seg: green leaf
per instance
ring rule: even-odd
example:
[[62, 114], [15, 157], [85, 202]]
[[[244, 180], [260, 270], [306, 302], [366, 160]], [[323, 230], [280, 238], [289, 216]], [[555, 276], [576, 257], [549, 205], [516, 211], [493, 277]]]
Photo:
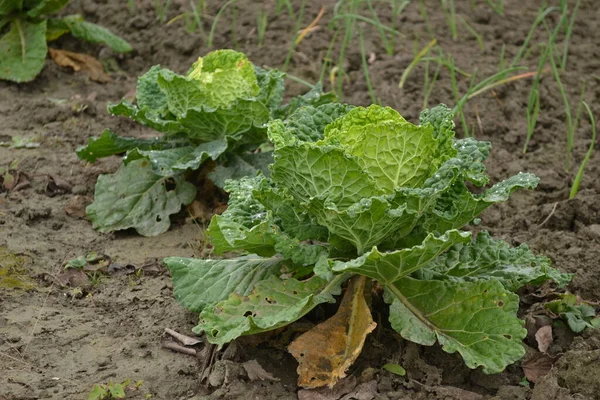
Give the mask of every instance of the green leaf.
[[292, 135], [302, 141], [307, 141], [314, 142], [323, 139], [325, 128], [330, 123], [346, 114], [355, 107], [351, 105], [338, 103], [329, 103], [317, 107], [311, 106], [304, 106], [294, 111], [284, 122], [285, 129], [290, 130]]
[[138, 233], [144, 236], [155, 236], [168, 230], [170, 224], [169, 215], [179, 212], [182, 205], [190, 204], [193, 200], [196, 192], [195, 187], [180, 176], [176, 176], [168, 179], [156, 174], [147, 160], [140, 159], [121, 166], [115, 174], [99, 176], [96, 186], [94, 202], [86, 208], [86, 212], [94, 227], [102, 232], [109, 232], [131, 228], [135, 228]]
[[167, 140], [161, 138], [149, 139], [142, 139], [127, 137], [121, 137], [106, 128], [100, 137], [96, 138], [90, 138], [87, 145], [78, 147], [76, 151], [79, 159], [91, 162], [95, 162], [99, 158], [107, 157], [115, 154], [119, 154], [133, 149], [146, 150], [167, 149], [173, 147], [190, 145], [188, 140], [181, 138], [170, 138]]
[[277, 253], [274, 247], [276, 243], [276, 231], [268, 220], [249, 228], [223, 215], [216, 215], [212, 219], [206, 232], [210, 237], [214, 253], [220, 255], [229, 252], [254, 253], [260, 256], [270, 257]]
[[23, 0], [0, 0], [0, 16], [4, 16], [10, 14], [15, 11], [19, 11], [23, 9]]
[[[250, 99], [256, 97], [260, 91], [253, 65], [244, 54], [233, 50], [226, 49], [214, 51], [198, 59], [187, 74], [187, 80], [196, 81], [204, 96], [203, 104], [209, 109], [213, 109], [221, 107], [230, 107], [237, 99]], [[177, 85], [176, 90], [182, 90], [181, 81]]]
[[120, 103], [108, 105], [108, 111], [115, 116], [125, 116], [143, 125], [167, 134], [171, 134], [186, 133], [188, 130], [177, 121], [174, 120], [164, 119], [155, 111], [150, 109], [140, 109], [126, 100], [122, 100]]
[[471, 194], [463, 182], [457, 182], [438, 199], [436, 206], [432, 213], [427, 216], [423, 224], [424, 228], [430, 232], [444, 232], [450, 229], [458, 228], [467, 224], [487, 208], [494, 204], [504, 202], [508, 199], [511, 193], [520, 188], [532, 189], [536, 187], [539, 180], [535, 175], [528, 173], [520, 173], [504, 181], [498, 183], [494, 185], [481, 194]]
[[365, 108], [355, 108], [326, 127], [324, 142], [329, 143], [338, 143], [347, 154], [354, 156], [364, 170], [376, 183], [379, 187], [389, 193], [399, 187], [414, 187], [421, 186], [442, 163], [438, 141], [434, 136], [433, 126], [417, 126], [408, 122], [394, 110], [388, 107], [384, 108], [376, 105]]
[[257, 145], [263, 142], [266, 137], [266, 131], [265, 125], [269, 117], [269, 111], [264, 105], [258, 102], [249, 100], [239, 100], [228, 108], [219, 108], [213, 111], [200, 108], [190, 108], [179, 120], [180, 124], [189, 132], [188, 136], [193, 139], [208, 141], [224, 137], [230, 137], [239, 141], [244, 136], [253, 128], [262, 128], [265, 132], [264, 134], [258, 136], [260, 140]]
[[56, 40], [65, 34], [70, 32], [70, 28], [62, 19], [58, 18], [48, 18], [47, 21], [46, 39], [48, 42]]
[[272, 181], [281, 187], [285, 187], [296, 200], [305, 203], [317, 197], [322, 203], [334, 203], [341, 211], [365, 198], [383, 194], [377, 187], [373, 179], [366, 174], [356, 160], [347, 156], [340, 149], [333, 147], [320, 147], [312, 143], [296, 143], [292, 145], [282, 147], [276, 150], [272, 167]]
[[263, 152], [245, 154], [231, 154], [227, 157], [227, 161], [223, 164], [218, 165], [208, 176], [216, 186], [223, 188], [227, 179], [235, 180], [244, 177], [252, 177], [257, 175], [260, 171], [265, 176], [270, 176], [270, 171], [268, 167], [273, 161], [273, 156], [271, 151]]
[[132, 51], [132, 47], [127, 41], [116, 35], [107, 29], [99, 25], [88, 22], [82, 19], [81, 15], [71, 15], [61, 18], [69, 28], [71, 34], [75, 37], [93, 43], [101, 43], [106, 45], [116, 52], [125, 53]]
[[381, 252], [375, 247], [370, 251], [355, 259], [345, 262], [338, 261], [333, 264], [333, 270], [336, 272], [352, 272], [367, 276], [377, 280], [384, 285], [390, 285], [416, 271], [423, 267], [446, 251], [455, 244], [468, 242], [471, 236], [470, 232], [464, 232], [453, 230], [439, 237], [429, 234], [425, 239], [422, 244], [412, 247], [390, 252]]
[[390, 324], [405, 339], [424, 345], [432, 345], [438, 340], [444, 351], [451, 353], [459, 352], [469, 368], [476, 368], [482, 365], [484, 373], [499, 373], [508, 365], [519, 359], [526, 353], [521, 342], [527, 332], [516, 315], [518, 308], [518, 296], [507, 291], [498, 281], [462, 282], [422, 281], [407, 277], [394, 283], [386, 293], [386, 301], [390, 302]]
[[31, 81], [39, 74], [43, 67], [47, 53], [46, 36], [46, 21], [44, 20], [38, 23], [34, 23], [22, 20], [18, 18], [12, 21], [11, 29], [0, 38], [0, 79], [10, 80], [18, 83]]
[[501, 240], [495, 240], [486, 232], [480, 232], [472, 243], [456, 246], [427, 265], [421, 272], [423, 279], [447, 279], [460, 282], [467, 281], [488, 280], [492, 279], [500, 281], [508, 291], [515, 291], [526, 284], [532, 284], [536, 285], [552, 279], [561, 287], [567, 284], [572, 278], [572, 274], [565, 274], [551, 267], [551, 260], [546, 257], [534, 255], [525, 244], [513, 249], [505, 242]]
[[264, 69], [257, 66], [254, 66], [257, 81], [260, 91], [255, 99], [265, 105], [270, 111], [274, 111], [281, 105], [283, 98], [285, 73], [282, 72], [275, 69]]
[[319, 82], [308, 92], [303, 95], [295, 97], [287, 104], [279, 108], [273, 115], [274, 118], [286, 119], [290, 115], [296, 110], [304, 106], [310, 106], [317, 107], [324, 104], [331, 103], [336, 101], [336, 95], [331, 92], [327, 93], [323, 92], [322, 84]]
[[171, 257], [164, 259], [165, 265], [169, 268], [173, 281], [175, 298], [186, 308], [195, 312], [200, 312], [206, 307], [217, 303], [228, 298], [233, 293], [243, 296], [249, 295], [256, 283], [262, 281], [272, 275], [278, 276], [283, 263], [282, 258], [263, 258], [252, 254], [234, 259], [216, 260], [206, 260], [189, 258]]
[[407, 209], [405, 203], [395, 208], [386, 198], [382, 196], [363, 199], [344, 210], [339, 211], [334, 204], [327, 204], [321, 205], [319, 201], [309, 202], [315, 211], [316, 219], [320, 225], [325, 226], [332, 235], [338, 236], [352, 243], [360, 254], [390, 237], [403, 237], [413, 229], [419, 215], [412, 210]]
[[216, 344], [220, 347], [238, 337], [270, 330], [286, 325], [300, 318], [319, 304], [326, 302], [336, 302], [332, 295], [340, 294], [341, 279], [328, 282], [316, 276], [303, 282], [293, 279], [282, 280], [274, 276], [257, 283], [252, 293], [245, 295], [233, 292], [226, 300], [220, 302], [213, 307], [204, 309], [200, 315], [199, 324], [192, 330], [196, 333], [205, 332], [209, 342]]
[[168, 177], [172, 177], [188, 170], [197, 170], [203, 162], [209, 159], [216, 160], [221, 154], [227, 150], [228, 144], [226, 140], [222, 139], [202, 144], [196, 147], [190, 146], [156, 150], [144, 150], [137, 148], [133, 150], [129, 153], [124, 161], [126, 164], [136, 159], [145, 158], [149, 160], [155, 173], [161, 176]]
[[168, 100], [167, 96], [161, 88], [158, 82], [159, 76], [173, 74], [171, 71], [161, 68], [158, 64], [150, 68], [147, 72], [138, 78], [136, 93], [137, 104], [140, 109], [147, 109], [159, 114], [160, 115], [164, 114], [167, 110], [168, 106]]
[[70, 1], [68, 0], [43, 0], [35, 7], [31, 9], [27, 13], [28, 18], [35, 18], [46, 15], [58, 12], [61, 9]]
[[398, 364], [390, 363], [386, 363], [388, 364], [383, 365], [382, 369], [383, 369], [400, 376], [404, 376], [406, 375], [406, 371], [403, 367]]
[[87, 398], [87, 400], [102, 400], [106, 399], [109, 395], [109, 393], [107, 389], [101, 385], [99, 384], [95, 384]]

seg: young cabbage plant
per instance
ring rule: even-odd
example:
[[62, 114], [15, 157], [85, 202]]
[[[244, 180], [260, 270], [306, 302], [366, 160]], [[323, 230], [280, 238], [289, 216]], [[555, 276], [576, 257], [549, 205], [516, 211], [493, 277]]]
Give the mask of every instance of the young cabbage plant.
[[[238, 337], [279, 328], [302, 317], [320, 303], [333, 302], [346, 281], [350, 280], [338, 314], [304, 334], [289, 347], [299, 362], [300, 386], [333, 385], [357, 356], [367, 335], [374, 327], [364, 299], [365, 285], [376, 280], [384, 289], [384, 299], [389, 305], [389, 324], [405, 339], [425, 346], [439, 343], [447, 353], [459, 352], [468, 368], [482, 367], [483, 373], [497, 373], [526, 354], [521, 341], [527, 333], [517, 315], [519, 299], [514, 292], [525, 284], [539, 284], [550, 279], [563, 286], [572, 278], [550, 267], [550, 259], [532, 254], [525, 245], [514, 248], [482, 231], [473, 238], [471, 232], [461, 230], [490, 205], [506, 201], [512, 192], [520, 188], [533, 189], [539, 179], [530, 173], [520, 173], [475, 194], [469, 190], [469, 184], [482, 187], [490, 183], [483, 163], [490, 151], [490, 143], [471, 138], [455, 140], [451, 110], [442, 104], [421, 114], [419, 126], [408, 122], [394, 109], [372, 105], [366, 108], [337, 104], [301, 107], [285, 119], [272, 121], [267, 132], [275, 148], [269, 178], [261, 174], [226, 183], [230, 194], [229, 208], [221, 215], [214, 216], [207, 231], [216, 254], [237, 253], [237, 258], [218, 259], [166, 258], [174, 283], [174, 295], [183, 306], [201, 314], [194, 332], [206, 334], [209, 342], [222, 346]], [[341, 350], [325, 357], [329, 348]]]
[[76, 151], [80, 159], [92, 162], [99, 158], [126, 152], [121, 168], [114, 174], [100, 176], [96, 185], [95, 200], [87, 209], [87, 213], [95, 228], [103, 232], [134, 228], [143, 236], [153, 236], [165, 232], [170, 226], [169, 215], [178, 212], [182, 205], [190, 204], [196, 196], [196, 189], [185, 177], [186, 173], [198, 170], [206, 160], [215, 160], [219, 165], [208, 175], [217, 186], [222, 186], [225, 180], [255, 175], [259, 170], [268, 175], [268, 164], [273, 161], [271, 152], [259, 147], [267, 142], [267, 123], [273, 118], [286, 116], [300, 106], [310, 104], [319, 105], [334, 100], [333, 95], [323, 93], [319, 86], [283, 105], [284, 73], [274, 70], [266, 70], [253, 65], [244, 54], [231, 50], [218, 50], [198, 59], [184, 77], [160, 66], [154, 66], [138, 79], [136, 105], [125, 100], [109, 106], [109, 112], [117, 116], [126, 116], [143, 125], [161, 132], [161, 137], [146, 139], [119, 136], [109, 130]]
[[113, 51], [124, 53], [133, 50], [128, 42], [101, 26], [86, 21], [78, 14], [61, 17], [50, 17], [68, 4], [69, 0], [1, 0], [0, 5], [0, 79], [9, 80], [17, 82], [27, 82], [32, 80], [39, 74], [43, 67], [48, 49], [46, 43], [55, 40], [65, 34], [69, 33], [75, 37], [93, 43], [101, 43], [110, 47]]

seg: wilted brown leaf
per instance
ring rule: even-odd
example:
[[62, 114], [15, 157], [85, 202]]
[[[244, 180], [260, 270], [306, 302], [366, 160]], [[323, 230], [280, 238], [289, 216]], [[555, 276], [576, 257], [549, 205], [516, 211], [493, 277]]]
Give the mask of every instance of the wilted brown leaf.
[[93, 199], [89, 196], [81, 195], [76, 195], [70, 199], [65, 207], [66, 214], [72, 217], [82, 219], [86, 217], [86, 212], [85, 210], [88, 205], [92, 203]]
[[350, 393], [357, 387], [357, 380], [354, 376], [350, 376], [341, 380], [340, 380], [331, 388], [327, 387], [323, 387], [316, 389], [308, 390], [310, 389], [302, 389], [298, 391], [298, 400], [337, 400]]
[[366, 337], [376, 326], [364, 297], [364, 289], [366, 278], [362, 276], [355, 276], [350, 282], [337, 313], [326, 321], [316, 326], [296, 339], [288, 348], [290, 352], [299, 362], [298, 371], [298, 385], [307, 388], [314, 388], [327, 385], [332, 388], [339, 379], [345, 377], [345, 371], [355, 361], [363, 347]]
[[53, 61], [61, 67], [69, 67], [77, 72], [82, 70], [88, 73], [91, 80], [102, 83], [109, 82], [111, 79], [104, 71], [102, 64], [95, 58], [89, 55], [62, 50], [50, 48], [48, 50]]
[[553, 344], [552, 325], [545, 325], [538, 329], [535, 335], [535, 338], [538, 344], [538, 350], [543, 353], [546, 353], [549, 348]]
[[90, 284], [87, 276], [81, 269], [68, 268], [57, 275], [56, 279], [60, 285], [64, 287], [67, 286], [75, 288], [76, 287], [86, 287]]
[[539, 379], [547, 374], [551, 369], [555, 361], [556, 360], [544, 353], [537, 353], [523, 362], [522, 366], [525, 377], [530, 381], [535, 383]]

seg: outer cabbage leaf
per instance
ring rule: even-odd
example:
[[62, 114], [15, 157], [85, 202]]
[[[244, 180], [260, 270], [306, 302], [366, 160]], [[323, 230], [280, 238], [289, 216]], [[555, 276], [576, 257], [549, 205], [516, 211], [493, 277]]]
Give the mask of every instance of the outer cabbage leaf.
[[386, 301], [390, 303], [390, 321], [392, 326], [405, 339], [424, 345], [432, 345], [438, 340], [444, 351], [451, 353], [459, 352], [469, 368], [476, 368], [482, 365], [484, 373], [499, 373], [508, 365], [519, 359], [526, 353], [521, 342], [527, 332], [516, 315], [518, 308], [518, 296], [507, 291], [500, 282], [494, 280], [477, 282], [423, 281], [405, 277], [391, 285], [386, 292]]
[[496, 280], [502, 283], [506, 289], [514, 292], [526, 284], [539, 284], [552, 279], [561, 287], [567, 284], [572, 279], [572, 274], [565, 274], [551, 267], [551, 260], [546, 257], [534, 255], [525, 244], [512, 249], [505, 241], [493, 239], [486, 231], [479, 233], [471, 243], [456, 246], [431, 262], [419, 272], [418, 276], [422, 279], [450, 280], [459, 282], [485, 280]]
[[322, 83], [317, 83], [310, 91], [300, 96], [295, 97], [287, 104], [281, 107], [272, 114], [274, 118], [286, 119], [290, 115], [296, 110], [304, 106], [310, 106], [317, 107], [324, 104], [336, 102], [336, 95], [332, 92], [323, 92]]
[[130, 137], [120, 137], [107, 128], [100, 137], [88, 139], [88, 144], [77, 148], [76, 153], [80, 159], [90, 162], [94, 162], [99, 158], [107, 157], [112, 155], [126, 152], [133, 149], [146, 150], [162, 150], [171, 148], [188, 146], [190, 143], [186, 138], [178, 138], [172, 137], [167, 140], [162, 138], [145, 139], [141, 139]]
[[[298, 140], [305, 141], [315, 142], [324, 138], [325, 127], [344, 115], [354, 108], [352, 105], [340, 103], [328, 103], [317, 107], [311, 106], [305, 106], [297, 109], [284, 121], [281, 127], [290, 131]], [[272, 127], [276, 128], [277, 124]]]
[[131, 151], [124, 160], [125, 164], [137, 159], [143, 158], [147, 158], [150, 162], [155, 172], [159, 175], [167, 177], [174, 176], [188, 170], [195, 170], [199, 168], [202, 163], [208, 159], [216, 160], [221, 154], [227, 150], [228, 144], [226, 140], [222, 139], [201, 144], [196, 147], [190, 146], [156, 150], [141, 150], [139, 147]]
[[257, 175], [260, 171], [265, 176], [270, 176], [270, 171], [268, 167], [273, 161], [273, 155], [271, 151], [263, 152], [245, 154], [231, 154], [211, 171], [208, 175], [212, 182], [217, 186], [223, 188], [227, 180], [236, 180], [245, 177], [252, 177]]
[[22, 9], [23, 7], [23, 0], [1, 0], [0, 3], [0, 16], [8, 15], [14, 11], [18, 11]]
[[218, 260], [206, 260], [189, 258], [171, 257], [164, 259], [164, 262], [170, 270], [174, 286], [174, 295], [181, 304], [188, 309], [195, 312], [200, 312], [207, 306], [213, 305], [228, 298], [230, 294], [235, 293], [242, 296], [250, 294], [254, 285], [272, 275], [278, 276], [283, 263], [282, 258], [265, 258], [254, 255], [249, 255], [234, 259]]
[[165, 114], [168, 108], [168, 100], [167, 96], [158, 83], [159, 76], [163, 75], [168, 76], [169, 74], [174, 75], [170, 70], [161, 68], [158, 64], [150, 68], [147, 72], [138, 78], [136, 93], [137, 106], [142, 109], [147, 109], [162, 115]]
[[376, 279], [381, 283], [385, 285], [392, 285], [397, 281], [407, 276], [423, 267], [453, 246], [459, 243], [465, 243], [469, 241], [471, 236], [470, 232], [463, 232], [456, 230], [452, 230], [441, 236], [437, 237], [430, 233], [421, 244], [410, 248], [388, 252], [380, 252], [376, 247], [359, 257], [355, 259], [345, 262], [338, 261], [333, 264], [332, 269], [336, 272], [349, 272], [361, 274]]
[[126, 100], [123, 100], [116, 104], [112, 104], [108, 106], [108, 111], [115, 116], [125, 116], [143, 125], [164, 133], [169, 134], [187, 133], [188, 129], [184, 127], [181, 123], [175, 120], [165, 119], [158, 113], [156, 111], [146, 108], [140, 109]]
[[155, 236], [168, 230], [170, 225], [169, 216], [179, 211], [182, 205], [190, 204], [194, 199], [196, 192], [195, 186], [178, 176], [170, 178], [175, 186], [174, 190], [166, 187], [167, 178], [156, 174], [147, 160], [141, 159], [122, 166], [115, 174], [99, 176], [96, 186], [94, 202], [85, 209], [95, 229], [104, 232], [135, 228], [138, 233], [144, 236]]
[[0, 79], [10, 80], [18, 83], [31, 81], [37, 76], [42, 69], [44, 65], [47, 52], [46, 35], [46, 21], [44, 20], [38, 23], [34, 23], [23, 20], [16, 20], [12, 22], [10, 30], [0, 37]]
[[206, 333], [208, 341], [221, 346], [243, 335], [253, 334], [270, 330], [286, 325], [302, 317], [317, 305], [326, 302], [335, 303], [334, 295], [340, 294], [340, 279], [329, 282], [317, 276], [302, 282], [292, 278], [284, 280], [279, 279], [274, 276], [268, 278], [256, 284], [253, 291], [248, 295], [232, 294], [225, 300], [218, 303], [212, 308], [205, 308], [201, 314], [199, 324], [193, 329], [195, 333]]
[[75, 37], [93, 43], [101, 43], [106, 45], [116, 52], [125, 53], [132, 51], [131, 45], [124, 39], [114, 34], [104, 27], [86, 21], [79, 15], [75, 14], [61, 18], [68, 28], [71, 34]]
[[[69, 0], [46, 0], [42, 1], [34, 7], [27, 11], [26, 15], [30, 18], [36, 18], [45, 15], [51, 14], [57, 12], [61, 9], [67, 4]], [[2, 14], [0, 11], [0, 15]]]
[[444, 232], [448, 230], [464, 226], [491, 205], [497, 203], [507, 201], [511, 193], [520, 188], [532, 189], [536, 187], [539, 180], [535, 175], [528, 173], [520, 173], [504, 181], [498, 183], [494, 185], [481, 194], [472, 194], [463, 182], [457, 182], [437, 200], [436, 206], [432, 213], [426, 216], [422, 226], [429, 232]]
[[273, 111], [279, 108], [283, 100], [284, 82], [285, 73], [279, 71], [275, 69], [264, 69], [257, 66], [254, 66], [257, 81], [260, 91], [255, 99], [265, 105], [269, 110]]

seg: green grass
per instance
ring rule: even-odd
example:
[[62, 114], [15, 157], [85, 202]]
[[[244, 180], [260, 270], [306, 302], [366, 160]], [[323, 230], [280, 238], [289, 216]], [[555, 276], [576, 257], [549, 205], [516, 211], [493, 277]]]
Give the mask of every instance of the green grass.
[[583, 177], [585, 169], [588, 163], [592, 156], [595, 144], [596, 138], [596, 124], [594, 116], [590, 108], [586, 102], [582, 101], [581, 103], [586, 110], [588, 114], [590, 121], [592, 133], [592, 137], [590, 145], [586, 154], [580, 166], [576, 175], [569, 194], [569, 199], [573, 199], [577, 195], [581, 181]]
[[363, 71], [365, 79], [369, 94], [371, 98], [371, 102], [374, 104], [380, 104], [376, 96], [372, 86], [370, 76], [368, 63], [367, 61], [365, 48], [364, 44], [363, 29], [359, 26], [359, 38], [361, 57]]

